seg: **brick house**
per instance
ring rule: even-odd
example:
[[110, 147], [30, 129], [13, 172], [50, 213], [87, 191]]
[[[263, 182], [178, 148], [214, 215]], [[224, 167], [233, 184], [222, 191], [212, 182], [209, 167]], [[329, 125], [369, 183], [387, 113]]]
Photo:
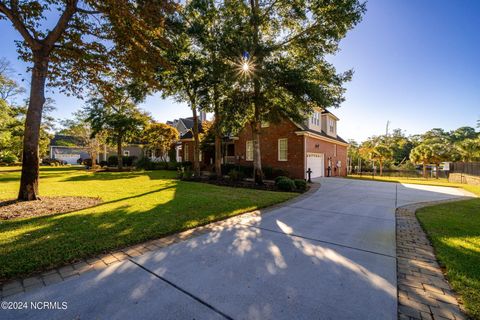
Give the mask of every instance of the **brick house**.
[[[348, 143], [337, 135], [337, 117], [327, 110], [317, 108], [309, 118], [303, 123], [297, 123], [287, 118], [275, 123], [263, 123], [260, 136], [261, 155], [262, 165], [286, 170], [292, 178], [306, 178], [306, 172], [309, 167], [312, 171], [311, 177], [334, 176], [347, 176], [347, 151]], [[224, 151], [224, 163], [229, 163], [247, 166], [253, 166], [253, 143], [251, 126], [247, 125], [236, 136], [226, 139]], [[193, 138], [190, 131], [181, 136], [182, 148], [181, 154], [184, 161], [193, 161]], [[204, 153], [200, 152], [200, 160], [204, 166], [212, 165], [213, 156]]]

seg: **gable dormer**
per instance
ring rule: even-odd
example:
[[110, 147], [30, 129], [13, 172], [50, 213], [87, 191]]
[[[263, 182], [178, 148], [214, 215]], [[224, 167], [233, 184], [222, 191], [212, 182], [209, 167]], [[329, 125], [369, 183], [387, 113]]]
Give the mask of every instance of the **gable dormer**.
[[334, 115], [328, 111], [324, 110], [322, 113], [322, 127], [324, 132], [328, 135], [336, 138], [337, 136], [337, 122], [339, 119]]
[[318, 108], [315, 108], [313, 112], [308, 118], [306, 122], [307, 122], [307, 127], [312, 130], [314, 130], [320, 132], [322, 131], [322, 123], [321, 119], [322, 109]]

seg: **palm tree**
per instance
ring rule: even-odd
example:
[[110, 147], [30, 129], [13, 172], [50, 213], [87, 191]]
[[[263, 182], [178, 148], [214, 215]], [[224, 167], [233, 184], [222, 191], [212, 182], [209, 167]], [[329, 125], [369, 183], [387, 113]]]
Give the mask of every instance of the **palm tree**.
[[410, 161], [413, 163], [417, 164], [421, 163], [423, 167], [423, 177], [427, 179], [426, 166], [430, 162], [433, 157], [433, 150], [428, 145], [424, 144], [421, 144], [411, 150], [410, 157]]
[[455, 144], [455, 147], [459, 154], [460, 154], [462, 161], [467, 162], [475, 160], [475, 159], [480, 157], [480, 138], [476, 138], [478, 139], [466, 139]]

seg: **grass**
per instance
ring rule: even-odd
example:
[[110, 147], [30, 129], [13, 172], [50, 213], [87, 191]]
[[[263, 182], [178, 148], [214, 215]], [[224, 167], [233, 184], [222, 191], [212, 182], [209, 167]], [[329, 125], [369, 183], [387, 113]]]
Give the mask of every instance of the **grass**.
[[[423, 228], [428, 235], [435, 249], [437, 259], [445, 269], [448, 280], [456, 292], [460, 294], [470, 316], [476, 319], [480, 319], [480, 198], [426, 207], [418, 210], [416, 214]], [[436, 179], [389, 177], [377, 177], [373, 180], [380, 181], [441, 186], [461, 188], [480, 196], [480, 186], [476, 186], [450, 182], [446, 179]], [[372, 176], [350, 176], [347, 178], [372, 180]]]
[[474, 199], [423, 208], [417, 211], [417, 216], [421, 224], [426, 231], [436, 251], [436, 256], [439, 261], [446, 269], [447, 277], [454, 290], [460, 294], [467, 310], [472, 317], [476, 319], [480, 319], [480, 199]]
[[[40, 194], [46, 196], [83, 196], [100, 197], [104, 202], [98, 206], [71, 213], [50, 216], [0, 221], [0, 279], [10, 278], [48, 269], [76, 260], [166, 235], [263, 207], [269, 206], [292, 198], [297, 194], [243, 189], [235, 189], [200, 183], [179, 181], [174, 179], [176, 172], [170, 171], [90, 173], [75, 167], [47, 167], [40, 171]], [[0, 199], [14, 199], [18, 191], [20, 172], [1, 172], [0, 177]]]

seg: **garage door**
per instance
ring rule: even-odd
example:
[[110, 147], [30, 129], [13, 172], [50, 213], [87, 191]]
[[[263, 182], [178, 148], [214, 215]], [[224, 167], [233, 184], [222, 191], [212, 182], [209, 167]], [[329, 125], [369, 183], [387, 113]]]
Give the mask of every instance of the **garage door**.
[[322, 153], [307, 153], [307, 171], [309, 167], [312, 171], [311, 178], [322, 177], [324, 176], [324, 154]]

